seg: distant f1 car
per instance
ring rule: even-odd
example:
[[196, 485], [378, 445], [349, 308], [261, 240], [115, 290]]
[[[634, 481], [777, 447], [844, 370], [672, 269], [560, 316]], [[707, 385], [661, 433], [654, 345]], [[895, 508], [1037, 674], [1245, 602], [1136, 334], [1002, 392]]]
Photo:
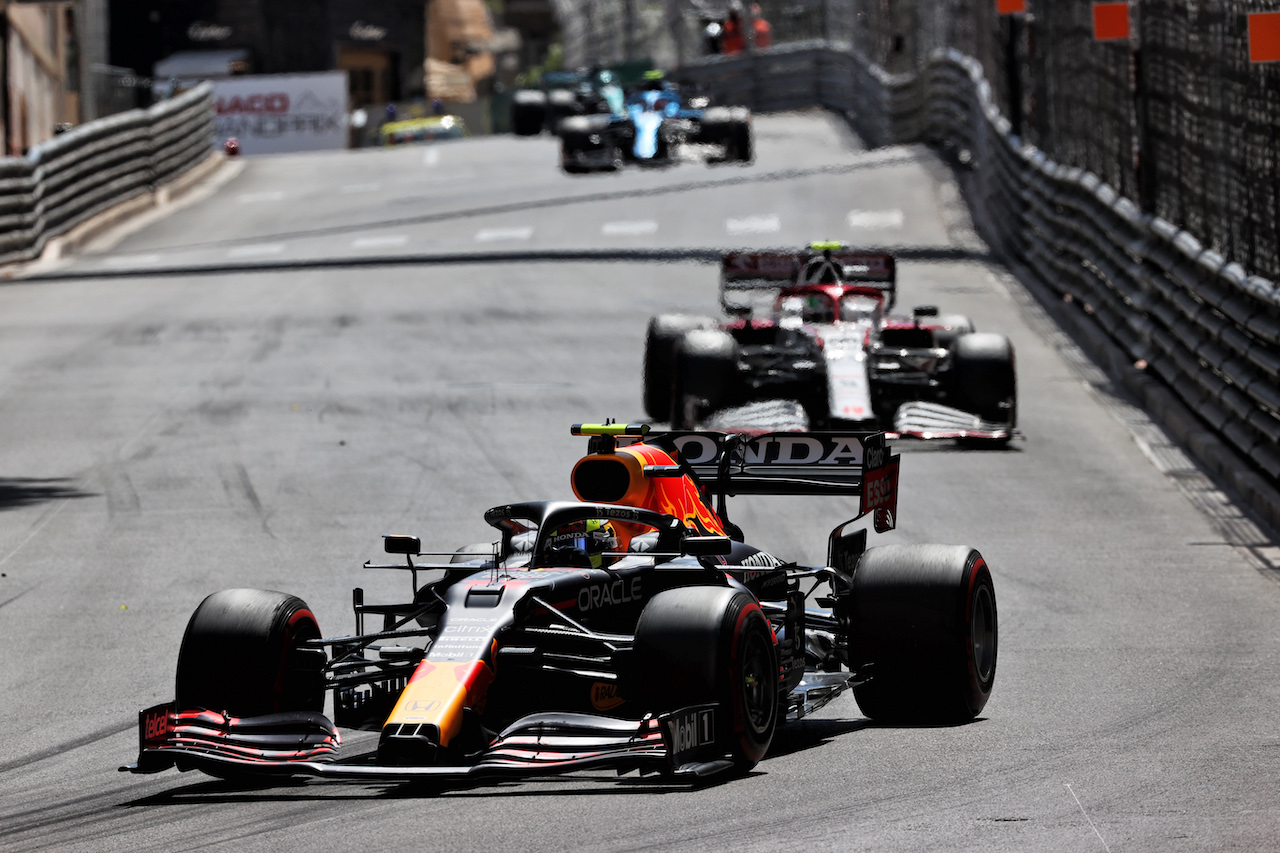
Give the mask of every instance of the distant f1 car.
[[[726, 511], [727, 494], [854, 495], [879, 532], [895, 525], [899, 461], [878, 433], [795, 433], [753, 436], [707, 432], [650, 433], [645, 425], [575, 425], [573, 434], [590, 436], [588, 454], [574, 466], [570, 482], [577, 500], [507, 503], [484, 513], [498, 538], [426, 561], [418, 537], [386, 536], [385, 549], [405, 562], [364, 566], [406, 572], [412, 593], [399, 603], [372, 604], [354, 590], [355, 633], [323, 636], [307, 604], [285, 593], [243, 589], [218, 591], [202, 601], [189, 621], [177, 659], [176, 700], [140, 712], [138, 760], [120, 769], [147, 774], [177, 766], [231, 779], [294, 775], [356, 780], [455, 780], [478, 777], [523, 777], [601, 767], [689, 779], [750, 768], [767, 755], [778, 725], [807, 716], [851, 688], [863, 715], [890, 723], [944, 723], [969, 721], [983, 709], [994, 684], [998, 641], [996, 600], [991, 574], [980, 553], [966, 546], [894, 545], [866, 548], [867, 529], [838, 525], [828, 537], [826, 566], [804, 567], [746, 544]], [[379, 732], [376, 748], [345, 755], [339, 728]], [[326, 693], [332, 695], [332, 718], [325, 716]]]
[[892, 254], [855, 251], [841, 245], [819, 243], [800, 251], [728, 252], [722, 257], [720, 302], [733, 319], [722, 322], [686, 315], [662, 315], [652, 318], [647, 331], [643, 383], [644, 406], [650, 417], [682, 430], [728, 410], [765, 400], [791, 400], [803, 407], [806, 427], [854, 424], [922, 438], [957, 438], [1005, 442], [1014, 435], [1016, 424], [1016, 381], [1014, 348], [1004, 335], [976, 332], [969, 317], [939, 314], [935, 306], [918, 306], [910, 316], [890, 314], [896, 298], [896, 264]]
[[468, 134], [464, 119], [454, 115], [440, 115], [385, 123], [379, 130], [379, 135], [383, 145], [391, 146], [401, 144], [463, 138]]
[[691, 144], [714, 146], [712, 159], [718, 162], [751, 162], [754, 157], [751, 115], [746, 107], [712, 107], [704, 96], [685, 98], [677, 87], [657, 76], [650, 79], [644, 87], [628, 96], [624, 110], [619, 113], [574, 116], [561, 121], [557, 131], [561, 139], [561, 165], [566, 172], [614, 171], [626, 164], [666, 165], [676, 161], [684, 147]]
[[511, 109], [511, 124], [513, 133], [520, 136], [536, 136], [545, 129], [555, 134], [561, 122], [569, 117], [598, 114], [617, 114], [623, 111], [624, 93], [613, 70], [596, 68], [573, 71], [551, 71], [544, 74], [538, 87], [523, 88], [514, 92]]

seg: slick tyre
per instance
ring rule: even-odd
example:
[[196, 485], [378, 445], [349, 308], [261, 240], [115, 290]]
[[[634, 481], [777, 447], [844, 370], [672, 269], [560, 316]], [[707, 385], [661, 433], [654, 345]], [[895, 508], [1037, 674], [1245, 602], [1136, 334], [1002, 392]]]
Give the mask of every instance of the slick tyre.
[[703, 110], [695, 141], [708, 144], [723, 144], [727, 141], [733, 121], [730, 109], [725, 107], [711, 107]]
[[238, 717], [252, 717], [277, 713], [303, 711], [322, 712], [324, 703], [323, 652], [301, 648], [303, 643], [321, 637], [315, 618], [302, 599], [279, 592], [249, 589], [230, 589], [211, 594], [199, 605], [189, 621], [178, 658], [176, 678], [176, 703], [181, 710], [207, 709]]
[[725, 587], [687, 587], [659, 592], [644, 608], [637, 626], [634, 649], [638, 693], [646, 709], [663, 713], [698, 704], [717, 703], [716, 734], [718, 747], [731, 758], [736, 768], [745, 773], [766, 755], [778, 722], [778, 663], [773, 634], [757, 600], [747, 592]]
[[975, 414], [984, 420], [1000, 423], [1016, 424], [1016, 378], [1014, 350], [1008, 338], [1002, 335], [990, 333], [970, 333], [956, 338], [951, 348], [950, 404], [955, 408]]
[[492, 559], [494, 551], [494, 542], [479, 542], [459, 548], [450, 559], [450, 563], [454, 564], [481, 560]]
[[588, 139], [590, 132], [586, 127], [586, 122], [584, 118], [574, 116], [560, 122], [556, 132], [560, 136], [561, 144], [561, 161], [563, 170], [570, 174], [584, 174], [590, 170], [580, 158], [581, 154], [586, 152], [590, 146]]
[[713, 322], [704, 318], [687, 315], [668, 314], [654, 317], [650, 320], [646, 336], [642, 383], [644, 409], [651, 420], [665, 422], [669, 419], [671, 411], [671, 396], [675, 346], [689, 330], [709, 327]]
[[[570, 116], [559, 123], [557, 132], [561, 138], [562, 150], [562, 165], [565, 171], [572, 174], [579, 174], [594, 171], [615, 171], [621, 168], [622, 155], [616, 144], [614, 135], [609, 131], [607, 118], [599, 116]], [[589, 161], [580, 160], [579, 154], [594, 155]], [[598, 155], [604, 151], [609, 152], [610, 157], [601, 159]]]
[[521, 90], [514, 93], [511, 116], [512, 132], [519, 136], [535, 136], [541, 133], [546, 122], [547, 109], [545, 92], [533, 90]]
[[690, 429], [700, 417], [731, 405], [737, 396], [738, 374], [738, 348], [735, 340], [729, 333], [716, 329], [696, 329], [686, 333], [676, 346], [673, 373], [671, 426], [675, 429]]
[[724, 146], [724, 161], [752, 162], [754, 158], [754, 150], [751, 129], [750, 111], [743, 107], [713, 107], [704, 111], [696, 138], [697, 142]]
[[933, 319], [933, 323], [939, 327], [934, 330], [934, 342], [937, 347], [951, 348], [957, 339], [964, 335], [971, 334], [975, 331], [974, 324], [969, 317], [962, 315], [943, 315]]
[[572, 139], [575, 145], [586, 145], [588, 138], [592, 132], [598, 129], [588, 117], [582, 116], [570, 116], [561, 120], [557, 128], [557, 133], [565, 140]]
[[546, 105], [547, 125], [553, 133], [559, 133], [561, 123], [569, 117], [578, 116], [581, 112], [581, 108], [573, 91], [568, 89], [551, 89], [546, 94]]
[[574, 175], [587, 173], [591, 170], [580, 163], [576, 156], [576, 150], [571, 149], [566, 146], [562, 152], [562, 168], [565, 173]]
[[735, 107], [730, 109], [731, 119], [726, 147], [726, 153], [730, 158], [745, 164], [753, 162], [754, 158], [754, 150], [750, 112], [746, 107]]
[[751, 127], [748, 123], [734, 124], [731, 137], [732, 159], [745, 164], [753, 163], [754, 158], [754, 148]]
[[998, 644], [997, 603], [990, 571], [978, 551], [964, 546], [928, 545], [891, 545], [869, 548], [862, 556], [854, 572], [853, 589], [855, 663], [870, 664], [871, 679], [854, 689], [856, 701], [866, 717], [886, 723], [943, 724], [970, 721], [984, 708], [994, 684]]

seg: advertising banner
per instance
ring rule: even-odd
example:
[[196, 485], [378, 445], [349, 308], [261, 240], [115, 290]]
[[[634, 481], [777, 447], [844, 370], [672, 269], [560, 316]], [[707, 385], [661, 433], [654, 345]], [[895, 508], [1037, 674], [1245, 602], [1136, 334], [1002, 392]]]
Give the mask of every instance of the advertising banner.
[[346, 73], [342, 71], [320, 73], [234, 76], [212, 80], [215, 109], [215, 144], [219, 147], [231, 136], [238, 140], [240, 154], [247, 155], [342, 149], [348, 146], [347, 118], [348, 110]]

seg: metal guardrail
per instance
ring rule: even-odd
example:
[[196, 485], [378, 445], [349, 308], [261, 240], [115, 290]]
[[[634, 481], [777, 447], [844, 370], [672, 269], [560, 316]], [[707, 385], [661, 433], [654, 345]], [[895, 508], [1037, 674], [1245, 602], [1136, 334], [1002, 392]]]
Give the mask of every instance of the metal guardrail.
[[67, 232], [105, 210], [162, 186], [201, 162], [212, 152], [213, 126], [210, 84], [203, 85], [145, 110], [133, 110], [85, 124], [36, 147], [23, 157], [0, 158], [0, 264], [32, 260], [40, 255], [49, 239]]
[[1280, 286], [1209, 250], [1192, 235], [1155, 216], [1147, 215], [1090, 172], [1057, 163], [1010, 133], [1010, 124], [999, 112], [978, 61], [952, 50], [935, 51], [918, 74], [890, 75], [844, 45], [808, 41], [729, 58], [708, 58], [685, 65], [680, 76], [729, 103], [742, 103], [762, 111], [820, 106], [844, 113], [869, 145], [926, 142], [953, 153], [977, 228], [996, 254], [1020, 264], [1061, 297], [1076, 303], [1127, 357], [1161, 380], [1224, 441], [1252, 461], [1273, 486], [1280, 486]]

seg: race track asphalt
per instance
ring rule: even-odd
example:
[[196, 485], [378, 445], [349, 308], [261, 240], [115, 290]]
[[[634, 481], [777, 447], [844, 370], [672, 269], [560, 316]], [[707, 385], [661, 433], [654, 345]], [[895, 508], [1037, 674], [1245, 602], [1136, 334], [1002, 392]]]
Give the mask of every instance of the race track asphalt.
[[[986, 256], [944, 167], [923, 147], [868, 151], [830, 116], [805, 113], [757, 116], [758, 159], [751, 167], [698, 165], [571, 178], [559, 173], [553, 140], [495, 137], [422, 147], [246, 159], [207, 196], [32, 279], [0, 284], [0, 851], [334, 850], [1175, 850], [1270, 849], [1280, 834], [1280, 601], [1275, 549], [1051, 323], [1030, 294]], [[725, 247], [793, 247], [820, 238], [896, 249], [902, 301], [970, 315], [980, 330], [1008, 333], [1017, 348], [1022, 438], [1004, 452], [904, 447], [899, 528], [877, 541], [965, 543], [980, 548], [994, 570], [1001, 626], [997, 687], [980, 720], [965, 726], [906, 728], [871, 725], [849, 695], [779, 736], [772, 754], [747, 777], [692, 790], [599, 773], [434, 793], [396, 786], [307, 783], [241, 791], [195, 773], [140, 777], [116, 772], [136, 755], [136, 711], [171, 697], [178, 645], [189, 614], [207, 593], [235, 585], [285, 590], [306, 599], [326, 633], [351, 630], [350, 588], [361, 585], [370, 601], [405, 595], [405, 577], [361, 571], [388, 532], [420, 534], [426, 548], [448, 549], [487, 538], [483, 509], [514, 500], [569, 497], [568, 470], [585, 447], [567, 431], [573, 421], [641, 419], [640, 369], [646, 320], [659, 311], [716, 312], [716, 268], [705, 259]], [[822, 562], [828, 531], [855, 511], [848, 499], [756, 497], [730, 503], [750, 542], [802, 562]]]

